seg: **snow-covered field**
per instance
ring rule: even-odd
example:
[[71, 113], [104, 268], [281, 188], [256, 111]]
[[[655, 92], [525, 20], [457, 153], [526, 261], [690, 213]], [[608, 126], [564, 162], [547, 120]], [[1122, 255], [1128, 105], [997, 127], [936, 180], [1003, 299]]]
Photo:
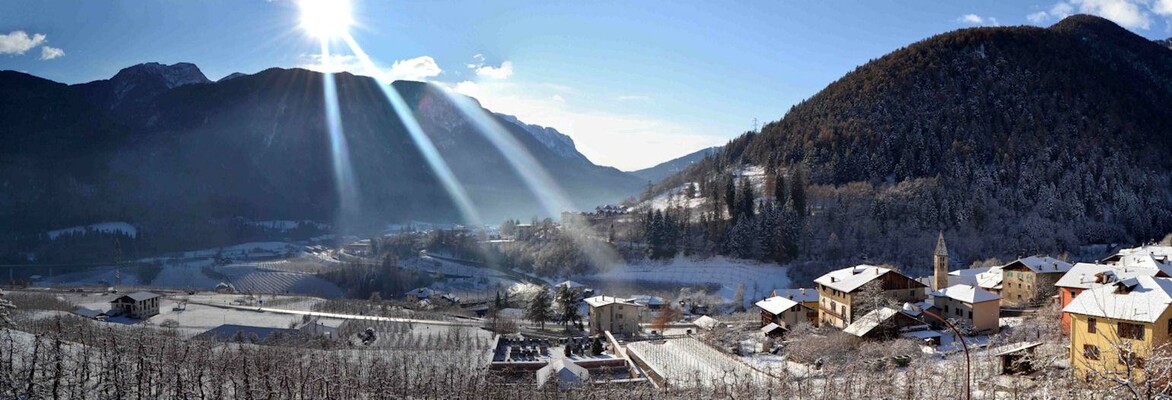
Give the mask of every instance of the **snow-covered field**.
[[63, 234], [80, 234], [88, 231], [92, 231], [104, 233], [111, 233], [120, 232], [132, 237], [136, 237], [137, 233], [137, 229], [131, 224], [124, 222], [105, 222], [83, 226], [76, 226], [47, 232], [48, 237], [52, 240]]
[[649, 261], [642, 264], [620, 264], [603, 273], [587, 276], [586, 278], [609, 281], [648, 282], [679, 284], [716, 284], [721, 286], [718, 294], [727, 300], [732, 300], [738, 286], [744, 283], [746, 290], [746, 301], [766, 295], [775, 288], [789, 288], [791, 283], [787, 275], [787, 268], [775, 264], [719, 257], [701, 260], [695, 260], [683, 257], [678, 257], [666, 262]]
[[680, 339], [669, 339], [661, 342], [651, 341], [635, 342], [627, 344], [627, 352], [646, 362], [651, 369], [666, 379], [671, 386], [685, 386], [700, 385], [709, 386], [722, 381], [727, 384], [735, 384], [741, 379], [748, 377], [758, 384], [774, 379], [717, 350], [693, 338], [682, 338]]

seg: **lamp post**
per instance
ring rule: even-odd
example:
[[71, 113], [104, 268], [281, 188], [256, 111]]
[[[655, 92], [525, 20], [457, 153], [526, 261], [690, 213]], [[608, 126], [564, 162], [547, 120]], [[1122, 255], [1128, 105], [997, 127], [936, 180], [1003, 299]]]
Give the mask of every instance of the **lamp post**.
[[962, 344], [962, 347], [964, 351], [965, 359], [965, 385], [966, 399], [971, 400], [971, 393], [970, 384], [971, 380], [970, 373], [970, 358], [967, 343], [964, 341], [963, 336], [955, 326], [946, 319], [925, 309], [920, 309], [923, 313], [938, 319], [944, 323], [948, 328], [954, 332]]

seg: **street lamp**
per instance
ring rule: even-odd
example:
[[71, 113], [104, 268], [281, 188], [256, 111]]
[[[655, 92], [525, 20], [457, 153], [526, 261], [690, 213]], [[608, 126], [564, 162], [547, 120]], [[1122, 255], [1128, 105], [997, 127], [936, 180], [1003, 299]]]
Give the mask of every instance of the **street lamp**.
[[943, 322], [946, 326], [954, 332], [962, 344], [965, 357], [965, 383], [966, 399], [971, 400], [971, 394], [970, 383], [971, 379], [970, 374], [970, 358], [967, 344], [963, 338], [963, 336], [955, 326], [946, 319], [925, 309], [921, 309], [921, 312], [928, 315], [936, 318]]

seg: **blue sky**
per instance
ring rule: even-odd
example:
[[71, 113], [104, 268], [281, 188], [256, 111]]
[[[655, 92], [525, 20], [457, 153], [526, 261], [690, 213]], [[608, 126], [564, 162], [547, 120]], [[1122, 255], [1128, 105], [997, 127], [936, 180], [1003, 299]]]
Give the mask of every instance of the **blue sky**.
[[627, 170], [647, 167], [710, 145], [719, 145], [751, 128], [754, 117], [763, 122], [779, 119], [792, 106], [859, 65], [908, 44], [942, 32], [980, 25], [1050, 25], [1065, 15], [1081, 12], [1102, 15], [1149, 39], [1171, 37], [1172, 0], [1119, 0], [838, 2], [834, 1], [587, 1], [355, 1], [353, 36], [382, 69], [368, 72], [336, 42], [337, 57], [325, 60], [318, 56], [318, 43], [299, 29], [298, 4], [289, 0], [36, 1], [6, 0], [0, 3], [0, 69], [18, 70], [69, 84], [107, 78], [123, 67], [143, 62], [194, 62], [213, 80], [235, 71], [250, 73], [276, 66], [351, 71], [393, 79], [430, 80], [478, 98], [488, 109], [517, 115], [526, 122], [552, 126], [572, 136], [583, 153], [597, 163]]

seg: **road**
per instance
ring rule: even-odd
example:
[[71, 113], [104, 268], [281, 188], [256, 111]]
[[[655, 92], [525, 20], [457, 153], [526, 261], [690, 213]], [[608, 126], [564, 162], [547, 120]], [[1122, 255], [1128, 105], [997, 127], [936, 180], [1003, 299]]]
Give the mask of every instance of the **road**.
[[218, 304], [192, 301], [188, 303], [221, 308], [226, 308], [249, 311], [267, 312], [296, 315], [306, 315], [339, 319], [398, 322], [445, 326], [481, 327], [480, 321], [471, 319], [467, 322], [457, 321], [448, 321], [426, 320], [406, 318], [371, 316], [363, 315], [330, 313], [322, 312], [246, 306]]

